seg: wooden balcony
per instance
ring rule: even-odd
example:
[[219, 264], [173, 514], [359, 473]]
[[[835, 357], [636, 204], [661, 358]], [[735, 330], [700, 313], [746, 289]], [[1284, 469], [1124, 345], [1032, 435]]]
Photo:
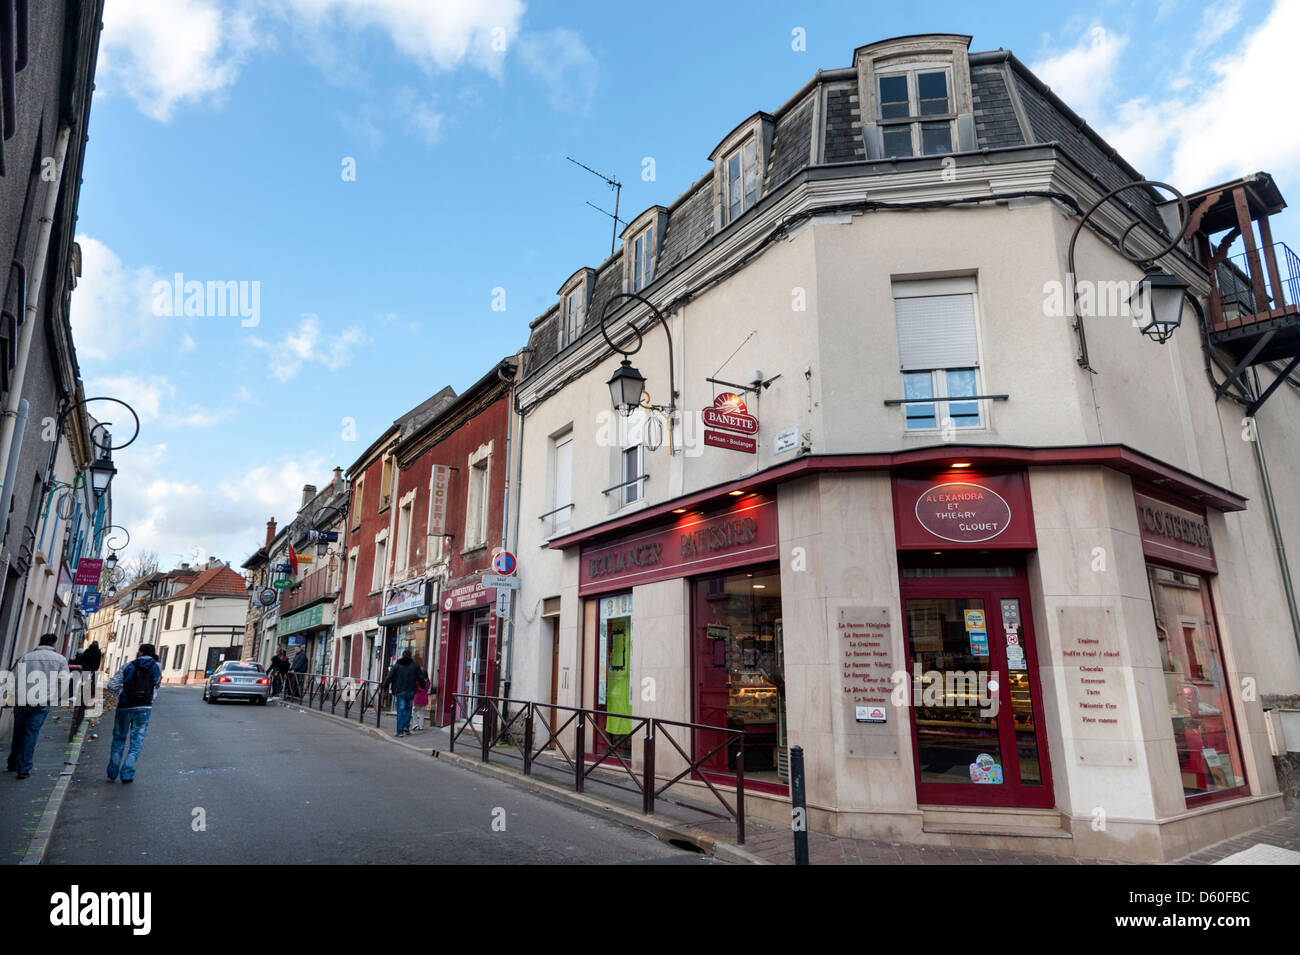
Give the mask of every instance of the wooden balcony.
[[1259, 249], [1252, 248], [1228, 259], [1215, 271], [1215, 286], [1207, 319], [1211, 344], [1223, 349], [1246, 366], [1273, 361], [1292, 361], [1300, 351], [1300, 258], [1281, 241]]

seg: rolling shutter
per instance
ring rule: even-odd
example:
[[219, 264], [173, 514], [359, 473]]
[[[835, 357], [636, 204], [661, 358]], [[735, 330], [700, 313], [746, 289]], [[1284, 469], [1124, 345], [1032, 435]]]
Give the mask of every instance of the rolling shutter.
[[898, 337], [901, 371], [976, 367], [978, 363], [973, 295], [963, 294], [895, 298], [894, 306]]

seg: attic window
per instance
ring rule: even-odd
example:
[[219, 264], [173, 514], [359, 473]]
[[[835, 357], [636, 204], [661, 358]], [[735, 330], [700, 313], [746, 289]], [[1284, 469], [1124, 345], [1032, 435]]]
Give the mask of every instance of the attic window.
[[584, 289], [580, 286], [571, 293], [565, 296], [563, 310], [563, 323], [561, 347], [566, 346], [579, 338], [583, 322], [584, 302]]
[[952, 107], [950, 72], [946, 69], [917, 69], [877, 75], [878, 91], [878, 122], [881, 129], [885, 157], [909, 157], [917, 155], [939, 155], [953, 152], [955, 114]]
[[728, 155], [723, 163], [725, 224], [733, 221], [757, 202], [759, 183], [759, 168], [756, 139], [752, 137]]
[[632, 291], [639, 292], [652, 281], [654, 270], [654, 226], [652, 225], [636, 237], [633, 246], [633, 262]]

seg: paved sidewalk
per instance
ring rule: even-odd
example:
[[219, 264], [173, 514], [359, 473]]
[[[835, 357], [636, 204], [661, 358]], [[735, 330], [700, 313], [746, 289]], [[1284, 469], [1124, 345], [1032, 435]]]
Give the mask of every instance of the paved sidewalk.
[[[28, 857], [31, 850], [36, 849], [35, 856], [41, 855], [69, 777], [63, 775], [76, 761], [81, 748], [80, 739], [88, 730], [82, 729], [77, 742], [68, 742], [72, 714], [70, 709], [59, 709], [51, 712], [43, 724], [30, 778], [19, 781], [13, 773], [0, 774], [0, 864], [13, 865], [37, 860]], [[11, 718], [0, 742], [6, 755], [11, 744], [12, 723]], [[92, 725], [88, 732], [99, 732]], [[47, 808], [53, 809], [54, 813], [47, 815]]]
[[[488, 765], [480, 762], [478, 741], [465, 732], [451, 754], [448, 729], [433, 728], [398, 741], [393, 736], [395, 717], [385, 713], [381, 729], [375, 729], [373, 714], [362, 727], [354, 717], [345, 722], [386, 742], [427, 752], [431, 751], [470, 770], [497, 775], [557, 799], [605, 816], [615, 816], [625, 823], [655, 832], [662, 839], [689, 842], [725, 861], [740, 863], [789, 865], [794, 863], [793, 836], [789, 829], [750, 817], [746, 819], [746, 843], [738, 847], [734, 822], [712, 818], [689, 807], [697, 802], [690, 798], [676, 797], [685, 806], [660, 801], [652, 817], [640, 813], [640, 795], [589, 780], [584, 795], [574, 792], [571, 772], [542, 762], [534, 764], [534, 775], [524, 777], [520, 761], [492, 752]], [[809, 834], [809, 852], [811, 864], [886, 865], [1121, 865], [1113, 860], [1087, 859], [1021, 851], [940, 847], [846, 838], [813, 832]], [[1177, 860], [1177, 864], [1210, 865], [1258, 845], [1300, 852], [1300, 810], [1293, 810], [1279, 821]], [[1282, 855], [1276, 851], [1230, 861], [1249, 861], [1258, 855], [1261, 861], [1277, 862]], [[342, 721], [342, 717], [311, 709], [311, 713]], [[708, 810], [721, 808], [716, 804], [697, 803]], [[306, 709], [288, 701], [283, 705]]]

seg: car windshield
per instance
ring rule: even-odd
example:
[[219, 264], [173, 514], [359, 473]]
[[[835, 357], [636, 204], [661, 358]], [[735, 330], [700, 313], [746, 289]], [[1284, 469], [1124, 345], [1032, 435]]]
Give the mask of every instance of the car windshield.
[[263, 672], [262, 668], [260, 664], [252, 663], [240, 663], [236, 664], [226, 664], [221, 667], [219, 672], [230, 673], [258, 673]]

